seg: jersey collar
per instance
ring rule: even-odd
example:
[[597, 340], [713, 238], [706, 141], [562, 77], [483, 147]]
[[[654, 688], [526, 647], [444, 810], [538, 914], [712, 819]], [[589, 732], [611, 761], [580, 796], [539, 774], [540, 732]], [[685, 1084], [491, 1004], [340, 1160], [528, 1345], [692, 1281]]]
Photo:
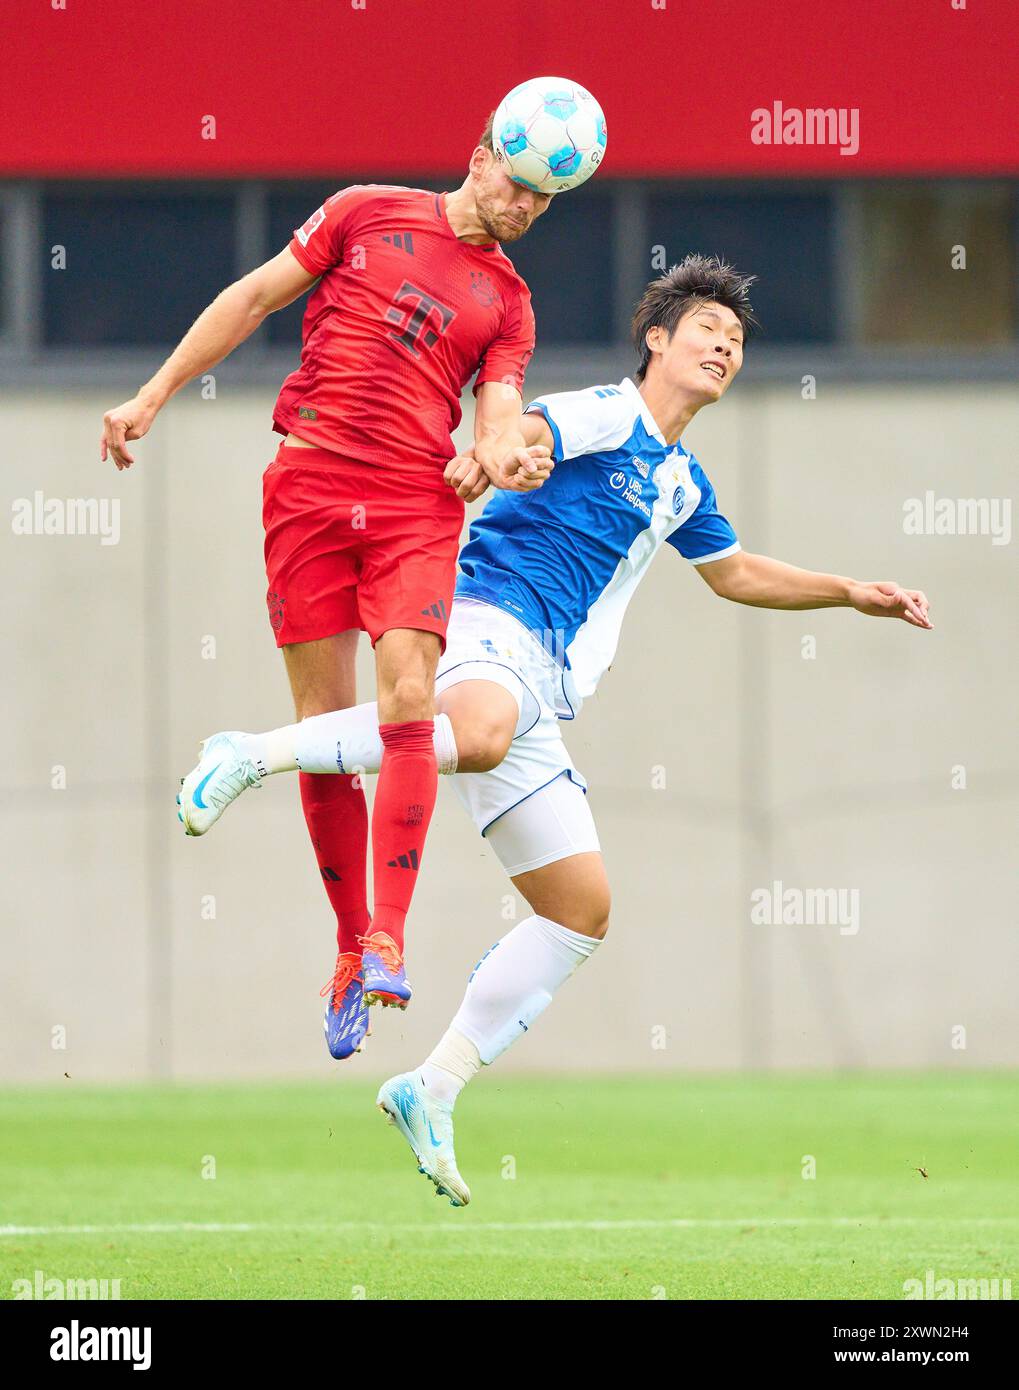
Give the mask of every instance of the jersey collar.
[[665, 440], [651, 412], [648, 408], [637, 386], [631, 378], [627, 377], [620, 384], [620, 389], [630, 397], [635, 408], [638, 412], [649, 434], [669, 453], [674, 447], [681, 453], [686, 453], [680, 442], [673, 446], [669, 446]]

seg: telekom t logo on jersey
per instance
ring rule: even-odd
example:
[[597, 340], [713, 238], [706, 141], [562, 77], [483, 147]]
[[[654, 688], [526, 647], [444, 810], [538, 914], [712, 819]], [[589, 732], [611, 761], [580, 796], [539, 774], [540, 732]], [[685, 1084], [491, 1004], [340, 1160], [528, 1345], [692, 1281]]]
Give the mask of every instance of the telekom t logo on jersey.
[[420, 356], [419, 347], [431, 348], [442, 334], [446, 332], [456, 315], [456, 311], [431, 296], [408, 281], [404, 281], [386, 312], [387, 321], [401, 325], [401, 332], [391, 331], [390, 335], [405, 346], [416, 357]]

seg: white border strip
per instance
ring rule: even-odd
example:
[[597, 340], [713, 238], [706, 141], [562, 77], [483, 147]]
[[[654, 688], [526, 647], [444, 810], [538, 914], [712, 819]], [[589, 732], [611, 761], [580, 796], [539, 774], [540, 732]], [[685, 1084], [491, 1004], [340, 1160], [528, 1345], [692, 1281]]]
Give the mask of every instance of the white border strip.
[[863, 1228], [885, 1228], [924, 1225], [947, 1225], [955, 1227], [976, 1227], [1016, 1225], [1019, 1215], [984, 1217], [942, 1217], [921, 1215], [890, 1217], [790, 1217], [692, 1218], [573, 1221], [472, 1222], [469, 1218], [429, 1223], [387, 1223], [363, 1221], [328, 1223], [212, 1223], [190, 1222], [62, 1225], [56, 1226], [0, 1225], [0, 1238], [63, 1235], [218, 1233], [237, 1234], [272, 1232], [336, 1232], [418, 1233], [607, 1231], [713, 1229], [794, 1229], [800, 1227]]

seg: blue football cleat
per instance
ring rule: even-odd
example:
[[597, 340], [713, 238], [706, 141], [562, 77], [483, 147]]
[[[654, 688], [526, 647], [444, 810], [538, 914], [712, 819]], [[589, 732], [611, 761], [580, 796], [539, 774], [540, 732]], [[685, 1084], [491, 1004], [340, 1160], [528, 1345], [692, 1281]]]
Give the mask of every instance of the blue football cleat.
[[363, 986], [365, 1003], [369, 1005], [379, 1002], [384, 1006], [405, 1009], [411, 998], [412, 991], [406, 977], [402, 953], [388, 933], [378, 931], [358, 939], [363, 949], [362, 962]]
[[322, 989], [321, 994], [328, 997], [323, 1025], [329, 1051], [333, 1058], [343, 1060], [362, 1049], [364, 1040], [369, 1030], [369, 1013], [363, 997], [360, 956], [355, 952], [345, 952], [338, 955], [334, 976]]

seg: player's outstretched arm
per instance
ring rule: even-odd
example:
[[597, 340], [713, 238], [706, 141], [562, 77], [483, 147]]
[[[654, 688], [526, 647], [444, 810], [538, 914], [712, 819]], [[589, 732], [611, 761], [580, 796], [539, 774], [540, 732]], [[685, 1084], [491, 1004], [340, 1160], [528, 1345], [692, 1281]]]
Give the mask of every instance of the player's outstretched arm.
[[[504, 382], [488, 381], [479, 386], [476, 395], [474, 456], [491, 484], [497, 488], [514, 491], [533, 491], [547, 479], [554, 466], [551, 456], [551, 433], [543, 419], [541, 424], [549, 439], [540, 438], [540, 429], [533, 421], [536, 417], [521, 414], [521, 395], [514, 387]], [[528, 446], [539, 444], [537, 449]]]
[[136, 396], [104, 415], [100, 445], [102, 461], [110, 454], [119, 470], [130, 466], [134, 460], [125, 443], [145, 436], [159, 410], [173, 394], [197, 376], [215, 366], [252, 333], [270, 313], [288, 305], [316, 281], [287, 248], [278, 255], [225, 289], [201, 314], [165, 363]]
[[778, 609], [801, 610], [840, 606], [851, 607], [868, 616], [899, 618], [914, 626], [931, 630], [928, 600], [922, 591], [906, 589], [893, 582], [865, 582], [830, 574], [805, 570], [765, 556], [739, 551], [732, 555], [698, 566], [701, 576], [718, 595], [746, 605]]

